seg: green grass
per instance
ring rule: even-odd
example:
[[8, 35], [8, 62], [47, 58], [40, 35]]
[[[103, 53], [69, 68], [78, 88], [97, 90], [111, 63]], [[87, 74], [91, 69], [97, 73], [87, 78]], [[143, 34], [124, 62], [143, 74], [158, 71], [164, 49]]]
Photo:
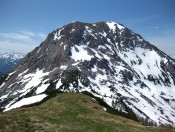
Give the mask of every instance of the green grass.
[[46, 131], [81, 132], [136, 132], [154, 132], [152, 131], [159, 132], [171, 132], [175, 131], [175, 129], [167, 128], [146, 127], [139, 123], [129, 119], [119, 116], [108, 113], [104, 111], [102, 106], [100, 106], [98, 102], [94, 100], [89, 96], [83, 94], [73, 93], [61, 93], [37, 106], [12, 110], [8, 112], [0, 113], [0, 131]]

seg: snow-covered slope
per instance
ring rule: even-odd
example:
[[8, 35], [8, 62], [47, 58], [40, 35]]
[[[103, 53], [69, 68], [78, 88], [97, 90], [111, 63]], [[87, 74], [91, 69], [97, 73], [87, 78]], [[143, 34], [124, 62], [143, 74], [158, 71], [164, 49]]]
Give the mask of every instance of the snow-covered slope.
[[49, 34], [46, 40], [38, 47], [26, 56], [18, 67], [11, 73], [9, 75], [4, 83], [0, 87], [0, 108], [5, 111], [21, 106], [26, 105], [24, 100], [33, 99], [40, 95], [44, 95], [42, 99], [50, 92], [60, 91], [69, 92], [80, 92], [87, 91], [98, 97], [102, 98], [110, 106], [122, 112], [130, 114], [130, 111], [134, 112], [138, 119], [154, 123], [158, 125], [163, 124], [169, 124], [175, 127], [175, 61], [167, 55], [143, 39], [140, 35], [135, 33], [122, 25], [114, 22], [100, 22], [91, 24], [89, 23], [74, 22], [56, 30]]
[[17, 65], [24, 56], [24, 54], [20, 53], [2, 53], [4, 54], [0, 54], [0, 72], [1, 72], [5, 73], [9, 71], [16, 65]]

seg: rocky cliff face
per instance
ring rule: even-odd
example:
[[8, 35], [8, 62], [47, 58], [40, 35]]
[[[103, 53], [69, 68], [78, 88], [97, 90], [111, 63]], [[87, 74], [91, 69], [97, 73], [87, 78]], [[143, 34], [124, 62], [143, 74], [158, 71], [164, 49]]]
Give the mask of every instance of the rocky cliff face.
[[64, 26], [49, 34], [46, 40], [43, 42], [25, 57], [17, 68], [11, 73], [8, 76], [0, 87], [0, 106], [3, 111], [6, 111], [40, 101], [47, 96], [49, 92], [61, 91], [66, 92], [80, 92], [87, 91], [93, 94], [94, 96], [102, 98], [106, 103], [117, 110], [127, 114], [132, 110], [139, 120], [146, 120], [154, 123], [158, 125], [165, 124], [175, 125], [175, 61], [163, 52], [143, 39], [140, 35], [135, 33], [122, 25], [114, 22], [109, 22], [87, 23], [75, 22]]

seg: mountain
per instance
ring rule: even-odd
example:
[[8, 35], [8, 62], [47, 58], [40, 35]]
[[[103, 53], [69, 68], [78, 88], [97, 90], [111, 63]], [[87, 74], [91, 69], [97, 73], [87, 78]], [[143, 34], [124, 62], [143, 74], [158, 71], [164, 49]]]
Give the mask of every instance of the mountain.
[[24, 58], [24, 54], [20, 53], [2, 53], [4, 54], [0, 54], [0, 72], [2, 73], [6, 73], [10, 71], [10, 69], [11, 71], [13, 67], [19, 63], [22, 58]]
[[131, 117], [131, 118], [157, 125], [170, 125], [175, 126], [175, 61], [170, 57], [153, 45], [146, 41], [138, 34], [120, 24], [113, 22], [104, 22], [90, 23], [74, 22], [57, 29], [49, 34], [45, 41], [43, 42], [25, 57], [18, 66], [8, 76], [0, 87], [0, 105], [1, 111], [8, 111], [15, 108], [22, 107], [41, 101], [51, 93], [58, 92], [81, 92], [85, 91], [92, 94], [96, 97], [103, 99], [109, 106], [122, 113]]

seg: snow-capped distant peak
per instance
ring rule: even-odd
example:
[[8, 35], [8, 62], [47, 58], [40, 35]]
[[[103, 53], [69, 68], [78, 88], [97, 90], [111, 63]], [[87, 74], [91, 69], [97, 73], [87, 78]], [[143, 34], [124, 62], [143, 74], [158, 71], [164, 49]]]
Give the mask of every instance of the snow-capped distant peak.
[[4, 53], [0, 54], [0, 58], [8, 59], [9, 58], [13, 60], [16, 60], [21, 59], [25, 56], [24, 55], [23, 53], [15, 53], [11, 52], [9, 53]]
[[12, 53], [6, 53], [0, 54], [0, 72], [5, 73], [11, 70], [14, 66], [18, 64], [22, 58], [24, 58], [25, 55], [21, 53], [16, 53], [10, 52]]

